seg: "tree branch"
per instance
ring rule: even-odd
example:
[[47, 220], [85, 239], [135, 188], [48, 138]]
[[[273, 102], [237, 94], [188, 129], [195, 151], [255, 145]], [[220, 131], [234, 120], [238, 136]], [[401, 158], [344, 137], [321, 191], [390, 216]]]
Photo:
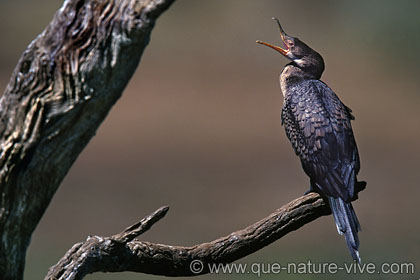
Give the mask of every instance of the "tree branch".
[[[20, 59], [5, 92], [0, 101], [0, 276], [2, 280], [20, 280], [23, 276], [25, 256], [31, 235], [51, 200], [60, 183], [75, 160], [89, 141], [113, 105], [121, 95], [138, 64], [142, 53], [149, 41], [151, 31], [158, 16], [166, 10], [174, 0], [66, 0], [49, 25], [28, 47]], [[137, 241], [133, 239], [147, 230], [165, 215], [169, 208], [164, 207], [120, 233], [110, 237], [89, 237], [86, 241], [74, 245], [58, 263], [48, 271], [47, 279], [81, 279], [87, 274], [99, 271], [108, 272], [129, 271], [171, 276], [189, 276], [207, 273], [209, 263], [229, 263], [254, 252], [273, 242], [288, 233], [321, 216], [329, 213], [329, 209], [318, 194], [309, 194], [291, 202], [264, 219], [246, 228], [214, 241], [190, 247], [172, 246]], [[202, 270], [190, 270], [190, 264], [194, 259], [203, 262]]]
[[121, 94], [138, 65], [142, 53], [149, 41], [150, 33], [158, 16], [167, 9], [174, 0], [66, 0], [49, 25], [28, 47], [20, 59], [3, 96], [0, 101], [0, 269], [1, 280], [22, 279], [26, 251], [32, 234], [62, 180], [77, 157], [93, 136], [98, 127]]
[[[149, 274], [171, 276], [192, 276], [209, 273], [209, 264], [220, 263], [230, 263], [256, 251], [279, 239], [288, 233], [297, 229], [321, 216], [330, 214], [329, 207], [317, 193], [311, 193], [292, 201], [274, 212], [267, 217], [244, 229], [234, 232], [229, 235], [210, 242], [188, 247], [172, 246], [132, 240], [136, 236], [146, 231], [166, 214], [168, 207], [163, 207], [134, 225], [120, 233], [110, 237], [101, 237], [97, 236], [89, 237], [86, 241], [75, 244], [55, 266], [51, 267], [45, 279], [60, 279], [77, 280], [81, 279], [87, 274], [97, 272], [120, 272], [125, 271], [140, 272]], [[200, 261], [191, 267], [191, 263], [195, 260]]]

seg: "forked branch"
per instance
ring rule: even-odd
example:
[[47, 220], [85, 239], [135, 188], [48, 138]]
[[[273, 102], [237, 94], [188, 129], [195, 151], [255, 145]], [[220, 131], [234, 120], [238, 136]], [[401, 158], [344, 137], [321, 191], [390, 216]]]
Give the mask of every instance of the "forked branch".
[[[128, 271], [167, 276], [192, 276], [209, 273], [209, 264], [222, 263], [230, 263], [256, 251], [279, 239], [288, 233], [297, 229], [319, 217], [330, 213], [329, 207], [318, 194], [311, 193], [294, 200], [280, 208], [267, 217], [245, 228], [213, 241], [189, 247], [165, 245], [133, 240], [137, 236], [147, 230], [167, 213], [169, 207], [162, 207], [136, 224], [127, 228], [121, 233], [108, 237], [101, 237], [97, 236], [89, 237], [86, 241], [75, 244], [55, 266], [51, 267], [46, 279], [65, 279], [72, 280], [81, 279], [87, 274], [97, 272], [117, 272]], [[190, 266], [194, 260], [200, 262]]]

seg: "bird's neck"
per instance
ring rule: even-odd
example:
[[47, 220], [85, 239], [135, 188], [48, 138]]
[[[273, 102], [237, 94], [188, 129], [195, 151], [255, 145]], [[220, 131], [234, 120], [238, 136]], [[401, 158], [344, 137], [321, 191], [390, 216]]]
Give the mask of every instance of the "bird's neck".
[[298, 83], [303, 81], [306, 80], [318, 79], [321, 77], [318, 77], [301, 69], [293, 63], [289, 63], [291, 64], [286, 65], [281, 73], [279, 78], [280, 82], [280, 86], [284, 97], [288, 96], [287, 95], [290, 91], [289, 89]]

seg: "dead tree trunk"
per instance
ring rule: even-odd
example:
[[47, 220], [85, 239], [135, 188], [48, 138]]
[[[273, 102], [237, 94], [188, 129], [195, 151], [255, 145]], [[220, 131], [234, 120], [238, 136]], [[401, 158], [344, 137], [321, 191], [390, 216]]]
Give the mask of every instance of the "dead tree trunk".
[[149, 41], [151, 31], [158, 16], [169, 7], [174, 0], [67, 0], [41, 35], [32, 42], [22, 56], [0, 101], [0, 232], [0, 279], [22, 279], [23, 275], [25, 256], [31, 235], [51, 200], [60, 183], [77, 157], [92, 137], [112, 106], [120, 96], [137, 66], [143, 51]]
[[[158, 16], [168, 8], [174, 0], [67, 0], [41, 35], [32, 42], [22, 56], [0, 101], [0, 279], [9, 280], [22, 279], [26, 252], [32, 234], [62, 180], [77, 157], [95, 133], [98, 127], [121, 94], [137, 66], [150, 37], [150, 33]], [[246, 228], [214, 241], [190, 247], [172, 246], [136, 241], [135, 237], [147, 230], [166, 213], [167, 208], [163, 208], [121, 233], [108, 238], [95, 236], [73, 246], [61, 260], [48, 273], [46, 279], [82, 279], [87, 273], [100, 272], [132, 271], [171, 276], [196, 275], [209, 272], [205, 267], [199, 271], [192, 269], [190, 261], [199, 260], [202, 264], [231, 262], [256, 251], [288, 233], [321, 216], [329, 213], [329, 209], [318, 194], [309, 194], [287, 204], [266, 218]]]

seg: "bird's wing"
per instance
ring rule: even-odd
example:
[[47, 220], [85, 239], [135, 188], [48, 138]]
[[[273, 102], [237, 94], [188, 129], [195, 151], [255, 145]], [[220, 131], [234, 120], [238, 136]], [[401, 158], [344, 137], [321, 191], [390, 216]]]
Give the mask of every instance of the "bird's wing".
[[297, 87], [283, 105], [282, 121], [286, 128], [286, 133], [293, 146], [296, 153], [300, 158], [305, 171], [316, 185], [324, 194], [335, 197], [339, 197], [348, 202], [354, 195], [354, 186], [359, 166], [358, 153], [350, 122], [352, 118], [350, 109], [344, 105], [330, 88], [319, 80], [312, 80], [300, 85], [298, 90]]

